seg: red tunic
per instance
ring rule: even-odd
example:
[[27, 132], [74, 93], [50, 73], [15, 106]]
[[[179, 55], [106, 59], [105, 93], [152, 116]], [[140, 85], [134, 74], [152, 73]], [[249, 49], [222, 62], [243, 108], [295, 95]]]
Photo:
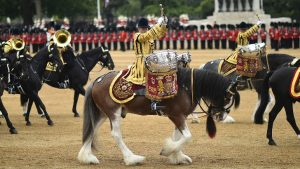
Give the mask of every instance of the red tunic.
[[267, 32], [263, 29], [261, 29], [259, 33], [262, 40], [266, 40], [267, 34]]
[[199, 34], [201, 40], [206, 40], [207, 39], [207, 35], [206, 31], [202, 30], [201, 31], [200, 29]]
[[89, 34], [88, 32], [86, 41], [88, 44], [92, 43], [93, 37], [93, 36], [90, 32]]
[[178, 40], [178, 35], [176, 31], [174, 29], [171, 33], [171, 39], [174, 41]]
[[86, 43], [87, 39], [87, 37], [85, 33], [81, 33], [80, 38], [80, 42], [82, 43]]
[[185, 39], [184, 32], [181, 30], [182, 31], [178, 32], [178, 36], [180, 41], [184, 41]]
[[99, 41], [99, 39], [97, 33], [94, 33], [92, 37], [93, 44], [94, 43], [98, 43]]
[[213, 40], [213, 34], [212, 30], [207, 30], [206, 32], [207, 36], [207, 40]]
[[213, 35], [213, 39], [216, 40], [220, 40], [220, 35], [221, 37], [219, 29], [213, 29], [212, 31]]
[[164, 37], [165, 41], [170, 41], [170, 37], [169, 32], [166, 32], [165, 36]]
[[191, 40], [192, 36], [192, 35], [190, 31], [186, 31], [185, 34], [186, 41], [187, 40]]
[[223, 30], [220, 30], [220, 36], [222, 37], [220, 37], [222, 40], [227, 39], [228, 35], [227, 31], [225, 29], [221, 29]]
[[121, 42], [125, 42], [127, 38], [127, 32], [123, 31], [119, 32], [119, 36], [118, 34], [119, 38], [120, 43]]
[[197, 30], [194, 30], [192, 33], [193, 40], [198, 40], [198, 34]]

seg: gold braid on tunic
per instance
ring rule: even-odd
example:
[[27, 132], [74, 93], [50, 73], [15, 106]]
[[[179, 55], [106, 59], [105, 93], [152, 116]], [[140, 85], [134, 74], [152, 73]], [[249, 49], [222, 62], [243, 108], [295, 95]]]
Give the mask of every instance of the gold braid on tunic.
[[241, 46], [248, 45], [249, 43], [248, 38], [253, 34], [258, 31], [259, 27], [258, 25], [255, 25], [253, 26], [246, 31], [244, 32], [239, 32], [238, 36], [236, 40], [237, 44], [238, 45], [236, 49], [229, 57], [225, 59], [226, 61], [233, 64], [237, 64], [237, 57], [239, 49]]
[[130, 72], [129, 74], [126, 78], [126, 80], [135, 84], [142, 85], [145, 83], [144, 66], [144, 57], [152, 53], [153, 53], [154, 47], [154, 40], [159, 39], [159, 38], [164, 36], [167, 30], [166, 26], [157, 24], [156, 25], [151, 28], [151, 29], [144, 33], [135, 33], [134, 38], [134, 47], [136, 58], [135, 62], [133, 64], [130, 68]]

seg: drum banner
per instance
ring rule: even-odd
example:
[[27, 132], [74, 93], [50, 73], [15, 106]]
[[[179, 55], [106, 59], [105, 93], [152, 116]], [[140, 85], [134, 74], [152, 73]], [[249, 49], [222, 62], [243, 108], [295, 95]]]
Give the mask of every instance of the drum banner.
[[146, 73], [146, 97], [152, 100], [160, 101], [164, 99], [170, 98], [176, 96], [176, 95], [178, 91], [177, 76], [177, 72], [176, 70], [168, 72], [162, 73], [154, 73], [147, 70]]
[[244, 56], [239, 53], [237, 57], [237, 62], [236, 69], [237, 73], [243, 76], [251, 77], [255, 77], [256, 73], [261, 70], [262, 70], [262, 66], [261, 59], [259, 57], [253, 56]]

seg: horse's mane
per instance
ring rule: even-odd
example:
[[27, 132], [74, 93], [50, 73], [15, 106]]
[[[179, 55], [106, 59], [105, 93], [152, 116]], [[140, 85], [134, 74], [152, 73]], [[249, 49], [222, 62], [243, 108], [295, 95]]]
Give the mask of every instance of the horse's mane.
[[262, 60], [263, 64], [267, 66], [266, 58], [268, 58], [270, 66], [271, 71], [272, 70], [275, 70], [284, 64], [289, 63], [296, 57], [286, 54], [278, 54], [272, 53], [274, 54], [268, 54], [267, 57], [262, 57]]
[[[194, 101], [200, 101], [201, 98], [208, 100], [212, 103], [219, 106], [223, 106], [224, 104], [224, 99], [226, 92], [226, 91], [229, 86], [231, 82], [228, 78], [223, 77], [223, 76], [213, 72], [205, 70], [195, 69], [194, 72], [194, 78], [193, 76], [194, 82], [193, 81], [194, 90], [193, 88], [194, 94]], [[178, 71], [178, 82], [179, 86], [184, 88], [185, 90], [188, 89], [188, 93], [191, 94], [192, 89], [191, 88], [191, 69], [180, 68]]]
[[102, 53], [102, 49], [103, 48], [99, 47], [85, 52], [83, 52], [76, 57], [80, 58], [83, 61], [85, 65], [88, 70], [92, 69], [95, 64], [99, 59], [99, 57]]

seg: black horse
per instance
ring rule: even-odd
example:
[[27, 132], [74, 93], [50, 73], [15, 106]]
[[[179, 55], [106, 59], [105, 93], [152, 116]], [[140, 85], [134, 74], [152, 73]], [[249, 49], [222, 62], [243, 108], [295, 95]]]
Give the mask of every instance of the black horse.
[[[287, 64], [292, 62], [295, 58], [295, 57], [289, 55], [283, 54], [267, 54], [269, 55], [261, 57], [264, 66], [263, 70], [258, 72], [254, 78], [248, 78], [247, 80], [239, 78], [239, 75], [235, 72], [232, 73], [226, 76], [227, 77], [232, 80], [237, 80], [239, 83], [238, 88], [239, 90], [243, 90], [250, 89], [250, 90], [255, 89], [258, 95], [258, 101], [255, 109], [253, 113], [253, 119], [256, 124], [262, 124], [263, 122], [263, 117], [261, 116], [257, 116], [257, 109], [260, 104], [261, 100], [261, 89], [263, 84], [263, 80], [266, 76], [268, 71], [268, 64], [269, 66], [270, 71], [271, 71], [275, 70]], [[219, 63], [224, 59], [218, 59], [209, 62], [203, 65], [202, 68], [206, 70], [209, 70], [214, 72], [218, 72]], [[267, 109], [269, 109], [273, 106], [272, 100], [273, 100], [271, 96], [270, 97], [271, 99], [266, 102], [269, 103], [269, 104]], [[269, 110], [265, 111], [266, 112]]]
[[[39, 75], [40, 70], [44, 70], [48, 62], [50, 61], [56, 65], [60, 70], [63, 66], [59, 56], [53, 55], [46, 47], [39, 52], [44, 52], [48, 55], [37, 55], [33, 58], [28, 54], [27, 54], [25, 50], [18, 51], [8, 54], [8, 58], [16, 57], [15, 61], [12, 66], [11, 71], [4, 74], [3, 78], [1, 82], [1, 89], [3, 94], [3, 89], [7, 90], [6, 86], [8, 86], [7, 82], [8, 76], [13, 80], [13, 84], [17, 90], [16, 89], [16, 93], [27, 97], [39, 107], [41, 108], [47, 120], [48, 125], [54, 125], [50, 117], [47, 112], [46, 108], [42, 101], [38, 95], [38, 91], [41, 89], [42, 83], [41, 79]], [[4, 107], [1, 100], [0, 107], [4, 117], [6, 116], [7, 124], [10, 129], [10, 132], [13, 134], [17, 133], [17, 132], [11, 123], [8, 119], [7, 112]], [[29, 113], [25, 117], [26, 125], [31, 125], [31, 122], [29, 120]]]
[[267, 133], [267, 137], [269, 140], [269, 145], [276, 145], [275, 141], [273, 139], [272, 134], [272, 130], [274, 121], [278, 114], [284, 106], [286, 113], [287, 120], [290, 124], [294, 130], [300, 140], [300, 131], [297, 125], [294, 117], [293, 108], [293, 103], [298, 102], [300, 102], [300, 98], [295, 98], [291, 97], [290, 92], [291, 83], [296, 70], [297, 70], [297, 67], [284, 67], [272, 72], [268, 73], [264, 81], [264, 84], [262, 90], [262, 95], [261, 99], [262, 104], [259, 106], [257, 114], [261, 116], [263, 110], [265, 109], [268, 99], [269, 86], [272, 90], [275, 97], [275, 104], [270, 113], [269, 114], [269, 119]]
[[[94, 68], [98, 62], [104, 69], [105, 67], [110, 70], [114, 69], [114, 63], [110, 54], [109, 51], [101, 47], [85, 52], [84, 52], [76, 57], [73, 51], [69, 46], [61, 53], [64, 61], [65, 65], [61, 73], [50, 71], [44, 72], [43, 79], [44, 82], [49, 85], [56, 88], [63, 89], [69, 88], [74, 89], [74, 99], [72, 111], [74, 113], [74, 117], [79, 117], [79, 113], [77, 111], [77, 105], [79, 94], [85, 95], [85, 91], [84, 86], [87, 83], [90, 71]], [[54, 51], [55, 55], [59, 55], [59, 49], [55, 46]], [[32, 105], [28, 105], [27, 113], [29, 113]], [[39, 109], [37, 106], [38, 113], [43, 113]], [[66, 81], [68, 82], [66, 85]]]

